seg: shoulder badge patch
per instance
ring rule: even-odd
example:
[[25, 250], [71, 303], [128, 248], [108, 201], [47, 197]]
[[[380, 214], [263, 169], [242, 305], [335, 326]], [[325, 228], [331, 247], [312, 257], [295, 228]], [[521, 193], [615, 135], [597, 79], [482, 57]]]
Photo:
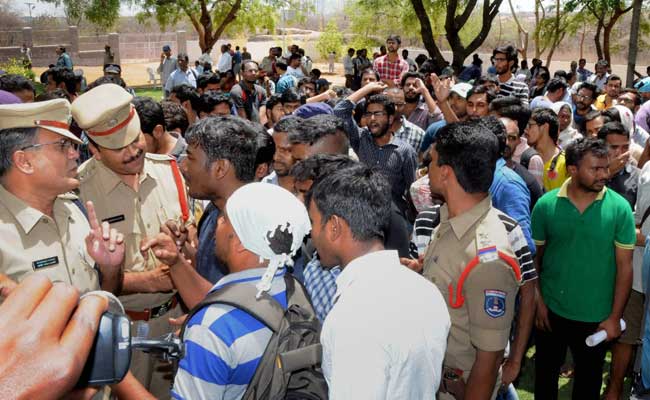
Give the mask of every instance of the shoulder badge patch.
[[501, 317], [505, 315], [506, 307], [506, 292], [498, 290], [485, 290], [484, 293], [485, 300], [484, 301], [484, 309], [487, 315], [493, 318], [497, 318]]

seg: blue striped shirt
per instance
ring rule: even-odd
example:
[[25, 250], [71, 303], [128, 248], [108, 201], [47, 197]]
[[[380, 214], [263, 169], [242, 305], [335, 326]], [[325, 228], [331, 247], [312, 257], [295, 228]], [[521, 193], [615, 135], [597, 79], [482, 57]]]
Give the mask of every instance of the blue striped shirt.
[[[214, 304], [202, 309], [190, 319], [184, 334], [186, 356], [180, 361], [171, 396], [176, 399], [212, 399], [235, 400], [241, 399], [254, 375], [256, 369], [272, 335], [272, 331], [261, 322], [242, 310], [224, 304]], [[255, 285], [263, 275], [265, 268], [255, 268], [224, 276], [211, 290], [212, 292], [230, 284], [240, 284]], [[284, 277], [285, 269], [279, 269], [273, 280], [271, 289], [268, 293], [272, 296], [286, 309], [287, 304]]]

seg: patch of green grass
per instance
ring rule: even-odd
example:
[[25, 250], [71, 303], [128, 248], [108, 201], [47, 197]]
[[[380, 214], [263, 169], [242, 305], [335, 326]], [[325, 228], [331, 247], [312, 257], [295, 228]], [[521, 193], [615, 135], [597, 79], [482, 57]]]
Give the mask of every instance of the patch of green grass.
[[135, 88], [134, 90], [137, 96], [147, 97], [151, 97], [153, 99], [159, 102], [162, 98], [162, 89], [158, 88]]

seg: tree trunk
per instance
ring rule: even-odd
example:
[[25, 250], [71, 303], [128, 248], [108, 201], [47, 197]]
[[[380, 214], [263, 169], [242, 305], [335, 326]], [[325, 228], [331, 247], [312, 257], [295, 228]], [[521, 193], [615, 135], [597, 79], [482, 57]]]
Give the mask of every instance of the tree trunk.
[[436, 45], [429, 17], [421, 0], [411, 0], [411, 2], [417, 17], [420, 23], [420, 34], [425, 48], [430, 56], [439, 68], [444, 68], [445, 64], [444, 58], [438, 46]]
[[597, 53], [597, 58], [598, 60], [603, 59], [603, 52], [600, 40], [601, 32], [603, 28], [603, 24], [602, 19], [598, 19], [597, 27], [596, 32], [594, 37], [595, 45]]
[[512, 0], [508, 0], [509, 6], [514, 20], [517, 26], [518, 32], [518, 37], [520, 44], [520, 48], [518, 48], [519, 53], [521, 54], [522, 60], [527, 60], [528, 40], [528, 32], [522, 26], [517, 16], [512, 4]]
[[584, 58], [584, 43], [586, 35], [586, 21], [583, 25], [583, 30], [581, 34], [580, 45], [580, 59]]
[[629, 41], [628, 63], [626, 81], [626, 87], [632, 87], [634, 80], [634, 72], [636, 63], [638, 48], [638, 38], [642, 5], [642, 0], [634, 0], [633, 5], [633, 12], [630, 32]]

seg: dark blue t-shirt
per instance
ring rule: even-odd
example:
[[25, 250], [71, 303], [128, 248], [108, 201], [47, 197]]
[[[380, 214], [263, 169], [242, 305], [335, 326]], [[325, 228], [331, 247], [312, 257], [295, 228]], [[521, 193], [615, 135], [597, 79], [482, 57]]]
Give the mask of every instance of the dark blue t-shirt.
[[199, 274], [213, 284], [217, 283], [219, 279], [228, 274], [226, 266], [220, 264], [217, 259], [215, 253], [215, 234], [219, 212], [216, 206], [212, 202], [206, 207], [198, 225], [198, 238], [199, 242], [196, 257], [197, 265], [196, 269]]

